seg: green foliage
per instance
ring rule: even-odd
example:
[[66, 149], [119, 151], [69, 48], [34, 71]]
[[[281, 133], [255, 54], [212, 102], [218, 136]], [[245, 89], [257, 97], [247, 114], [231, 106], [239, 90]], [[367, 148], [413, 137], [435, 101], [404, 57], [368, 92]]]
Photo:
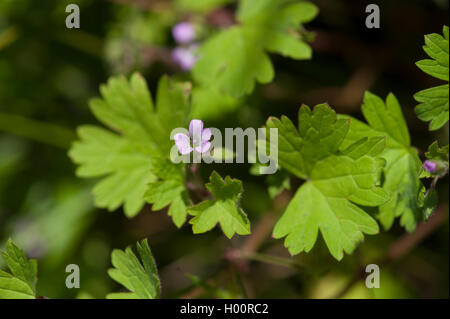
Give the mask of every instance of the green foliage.
[[[82, 10], [96, 19], [83, 18], [81, 30], [62, 28], [70, 0], [54, 1], [0, 0], [0, 241], [6, 249], [0, 261], [0, 298], [41, 298], [43, 294], [60, 298], [100, 298], [111, 292], [107, 298], [239, 298], [356, 297], [371, 298], [448, 297], [448, 262], [432, 256], [448, 255], [448, 228], [446, 224], [448, 157], [448, 28], [425, 37], [425, 60], [417, 62], [419, 75], [438, 85], [416, 93], [417, 115], [435, 130], [443, 125], [447, 129], [437, 134], [418, 126], [410, 127], [421, 147], [438, 139], [444, 148], [435, 141], [424, 155], [416, 150], [397, 100], [391, 95], [382, 100], [368, 92], [364, 98], [363, 119], [352, 98], [361, 94], [360, 88], [371, 83], [405, 97], [418, 90], [419, 77], [401, 82], [408, 70], [391, 62], [408, 61], [413, 69], [416, 54], [415, 33], [403, 33], [420, 20], [437, 23], [447, 8], [443, 2], [405, 1], [401, 9], [414, 9], [418, 19], [404, 19], [399, 29], [397, 19], [386, 19], [379, 35], [388, 42], [369, 43], [361, 40], [361, 11], [351, 9], [345, 1], [311, 1], [324, 7], [315, 26], [319, 35], [314, 45], [321, 53], [308, 63], [312, 50], [307, 44], [314, 36], [303, 28], [317, 15], [317, 8], [304, 0], [218, 0], [123, 1], [119, 4], [87, 0], [77, 0]], [[199, 165], [175, 164], [168, 160], [169, 150], [175, 149], [168, 133], [175, 127], [187, 127], [190, 119], [203, 119], [208, 127], [260, 127], [270, 111], [291, 113], [292, 105], [303, 100], [334, 100], [341, 111], [355, 113], [358, 119], [337, 115], [326, 105], [300, 108], [298, 126], [295, 117], [267, 120], [267, 127], [279, 128], [279, 171], [262, 177], [248, 176], [248, 164]], [[401, 229], [371, 237], [382, 227], [388, 229], [396, 219], [411, 232], [418, 221], [432, 216], [440, 195], [438, 215], [426, 227], [433, 240], [412, 243], [418, 247], [404, 246]], [[379, 289], [367, 289], [355, 270], [377, 261], [385, 261]], [[176, 231], [164, 215], [147, 213], [130, 221], [122, 216], [106, 216], [93, 207], [93, 198], [98, 207], [125, 212], [128, 217], [136, 216], [142, 207], [165, 211], [180, 229], [189, 219], [193, 228]], [[82, 289], [66, 289], [64, 268], [68, 262], [78, 264], [82, 270]], [[188, 50], [200, 59], [191, 74], [182, 71], [174, 53], [175, 48]], [[140, 236], [155, 236], [151, 251], [161, 251], [165, 290], [162, 297], [157, 269], [147, 242], [133, 239]], [[190, 23], [196, 32], [192, 43], [178, 43], [172, 28], [180, 22]], [[389, 55], [374, 66], [350, 71], [349, 64], [364, 65], [374, 47]], [[265, 237], [279, 216], [272, 235], [283, 240], [292, 254], [310, 251], [294, 257], [276, 256], [281, 241]], [[234, 150], [215, 147], [211, 158], [234, 158]], [[70, 155], [84, 180], [76, 181], [65, 153], [72, 144]], [[112, 267], [109, 261], [112, 236], [115, 243], [133, 242], [131, 248], [112, 251]], [[165, 71], [182, 81], [192, 76], [195, 85], [160, 78]], [[36, 261], [26, 259], [24, 251], [39, 259], [39, 283], [36, 289]], [[404, 281], [398, 279], [397, 259], [408, 254], [401, 264]], [[255, 234], [235, 239], [234, 234], [250, 234], [250, 224], [257, 223]], [[250, 173], [258, 176], [263, 163], [254, 164]], [[97, 93], [97, 82], [114, 75]], [[367, 241], [353, 256], [348, 256], [363, 239]], [[90, 103], [92, 113], [86, 110], [87, 98], [100, 95]], [[384, 8], [401, 17], [395, 4]], [[325, 243], [311, 253], [320, 235]], [[94, 123], [79, 128], [78, 135], [71, 129], [81, 123]], [[137, 74], [127, 77], [135, 69], [146, 75], [146, 81]], [[60, 149], [28, 141], [23, 137], [56, 146]], [[21, 245], [21, 250], [8, 240], [8, 235]], [[401, 44], [389, 43], [389, 39], [402, 39]], [[248, 162], [253, 162], [257, 154], [248, 154]], [[273, 80], [277, 74], [275, 85], [260, 86]], [[415, 294], [423, 284], [430, 288]], [[242, 271], [257, 275], [242, 277]], [[225, 173], [221, 176], [212, 170], [216, 168]], [[345, 262], [332, 261], [345, 257]]]
[[159, 82], [157, 95], [156, 106], [154, 106], [145, 81], [139, 74], [134, 74], [129, 81], [122, 77], [112, 77], [107, 84], [100, 87], [103, 99], [97, 98], [92, 100], [90, 104], [92, 111], [97, 118], [111, 129], [118, 132], [118, 134], [97, 126], [81, 126], [78, 131], [80, 141], [75, 142], [70, 150], [69, 155], [75, 163], [80, 165], [77, 171], [77, 175], [84, 178], [105, 176], [93, 189], [96, 206], [113, 211], [123, 204], [125, 213], [129, 217], [135, 216], [140, 210], [144, 204], [144, 196], [148, 184], [157, 180], [157, 176], [152, 170], [152, 157], [168, 158], [171, 146], [170, 133], [173, 128], [186, 126], [188, 121], [189, 105], [185, 88], [180, 84], [172, 83], [168, 77], [163, 77]]
[[174, 0], [175, 4], [178, 9], [184, 11], [196, 12], [205, 13], [210, 11], [218, 7], [234, 2], [236, 0]]
[[449, 145], [447, 145], [443, 147], [439, 147], [439, 145], [437, 141], [435, 141], [429, 146], [428, 150], [425, 154], [426, 158], [432, 160], [439, 160], [445, 162], [448, 166], [449, 162]]
[[6, 246], [6, 251], [0, 253], [3, 258], [10, 271], [10, 273], [0, 270], [0, 299], [36, 299], [37, 267], [37, 261], [32, 259], [28, 260], [22, 250], [15, 245], [11, 239], [9, 239]]
[[152, 254], [146, 239], [136, 244], [140, 261], [129, 246], [125, 251], [116, 249], [112, 252], [111, 257], [112, 264], [115, 268], [109, 269], [108, 273], [110, 277], [122, 285], [130, 291], [126, 293], [112, 293], [107, 295], [107, 299], [153, 299], [160, 298], [160, 282], [155, 261]]
[[[28, 193], [22, 204], [22, 209], [14, 214], [21, 217], [17, 220], [10, 220], [3, 225], [8, 229], [15, 229], [14, 236], [16, 242], [20, 242], [23, 249], [33, 251], [44, 248], [46, 252], [44, 259], [39, 260], [39, 265], [43, 267], [58, 267], [64, 263], [73, 251], [82, 241], [86, 232], [90, 227], [96, 216], [92, 201], [89, 186], [73, 178], [63, 183], [51, 186], [41, 183], [36, 183]], [[45, 283], [40, 287], [45, 291]], [[40, 234], [38, 242], [35, 238]], [[26, 218], [26, 223], [20, 222]], [[16, 226], [18, 221], [20, 227]]]
[[192, 109], [190, 117], [196, 119], [206, 120], [213, 119], [218, 119], [225, 114], [231, 113], [243, 105], [243, 99], [237, 99], [227, 95], [222, 94], [214, 88], [194, 87], [192, 90]]
[[[289, 173], [285, 170], [278, 168], [276, 173], [267, 175], [267, 176], [265, 181], [267, 185], [267, 191], [271, 199], [273, 199], [278, 195], [285, 189], [289, 190], [291, 188], [290, 181], [290, 177]], [[260, 169], [264, 169], [260, 163], [258, 163], [251, 166], [250, 173], [256, 176], [260, 176]]]
[[[442, 127], [448, 121], [449, 115], [449, 85], [447, 84], [420, 91], [413, 96], [420, 103], [415, 109], [417, 116], [424, 121], [431, 121], [429, 128], [432, 130], [436, 130]], [[425, 42], [424, 51], [428, 54], [431, 59], [425, 59], [415, 63], [422, 71], [434, 77], [449, 82], [449, 28], [445, 25], [443, 29], [444, 36], [434, 33], [425, 36]]]
[[153, 205], [153, 210], [159, 210], [169, 205], [168, 213], [172, 218], [177, 227], [181, 227], [186, 220], [186, 206], [190, 204], [190, 200], [184, 185], [185, 184], [185, 180], [182, 168], [178, 166], [176, 166], [168, 160], [158, 159], [156, 158], [152, 160], [152, 170], [159, 180], [149, 184], [148, 189], [145, 195], [145, 200]]
[[268, 119], [267, 128], [278, 128], [279, 140], [279, 163], [284, 169], [306, 181], [297, 191], [274, 229], [273, 234], [274, 238], [281, 238], [286, 236], [285, 243], [291, 254], [297, 254], [303, 251], [309, 252], [315, 244], [319, 228], [332, 256], [339, 260], [343, 258], [343, 252], [351, 253], [364, 237], [362, 233], [375, 234], [379, 231], [376, 221], [360, 206], [378, 206], [386, 202], [389, 195], [379, 187], [381, 173], [385, 162], [377, 157], [384, 147], [384, 137], [362, 138], [341, 151], [339, 151], [349, 129], [349, 121], [344, 119], [336, 119], [336, 113], [327, 105], [323, 104], [315, 107], [313, 111], [307, 106], [302, 106], [299, 111], [299, 125], [298, 130], [287, 117]]
[[0, 130], [35, 140], [44, 143], [67, 149], [75, 138], [75, 133], [68, 129], [53, 124], [41, 122], [17, 115], [7, 114], [0, 112]]
[[218, 222], [227, 238], [232, 238], [235, 233], [242, 235], [246, 235], [250, 234], [250, 223], [244, 211], [239, 207], [238, 202], [242, 192], [242, 182], [236, 179], [232, 179], [228, 176], [223, 180], [219, 174], [214, 171], [210, 177], [210, 183], [205, 186], [211, 193], [214, 199], [204, 201], [188, 209], [188, 214], [194, 216], [189, 222], [193, 225], [192, 229], [194, 234], [204, 233], [212, 229]]
[[438, 203], [438, 197], [437, 193], [434, 189], [430, 189], [420, 197], [419, 200], [423, 208], [423, 220], [428, 220], [431, 215], [432, 215], [436, 208]]
[[311, 21], [318, 13], [317, 7], [311, 3], [286, 0], [241, 0], [237, 15], [238, 25], [222, 31], [206, 41], [199, 50], [200, 59], [196, 64], [193, 70], [193, 76], [200, 83], [205, 86], [213, 87], [234, 97], [238, 97], [252, 92], [256, 81], [260, 83], [269, 83], [274, 78], [274, 69], [267, 52], [278, 53], [294, 59], [310, 59], [312, 54], [311, 49], [303, 40], [298, 30], [302, 24]]
[[449, 30], [448, 26], [444, 26], [443, 31], [444, 36], [435, 33], [426, 35], [425, 38], [425, 46], [423, 46], [424, 51], [426, 52], [431, 59], [425, 59], [417, 62], [416, 64], [421, 70], [430, 75], [434, 77], [442, 80], [449, 81]]
[[268, 191], [270, 198], [274, 198], [284, 190], [287, 189], [289, 190], [291, 186], [290, 185], [289, 173], [283, 170], [279, 170], [274, 174], [267, 176]]
[[[418, 197], [423, 189], [419, 176], [422, 165], [415, 148], [411, 146], [409, 132], [398, 101], [393, 94], [389, 94], [385, 103], [380, 97], [366, 91], [362, 108], [362, 112], [368, 124], [362, 122], [351, 117], [350, 129], [342, 146], [345, 147], [364, 137], [384, 136], [386, 140], [386, 148], [380, 155], [387, 161], [383, 173], [383, 188], [390, 196], [390, 200], [380, 206], [377, 217], [386, 230], [392, 226], [395, 217], [400, 217], [400, 224], [411, 232], [415, 229], [417, 223], [422, 217], [422, 209], [418, 201]], [[346, 115], [342, 118], [350, 118]]]

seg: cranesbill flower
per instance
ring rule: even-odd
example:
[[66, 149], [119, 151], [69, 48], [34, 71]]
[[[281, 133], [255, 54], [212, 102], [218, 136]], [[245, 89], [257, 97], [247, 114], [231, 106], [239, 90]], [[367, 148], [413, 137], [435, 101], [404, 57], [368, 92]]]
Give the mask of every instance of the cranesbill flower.
[[200, 120], [194, 119], [190, 121], [189, 130], [189, 136], [183, 133], [178, 133], [174, 135], [175, 143], [179, 151], [183, 155], [188, 154], [194, 150], [200, 153], [205, 153], [209, 150], [211, 146], [210, 139], [212, 134], [210, 128], [204, 128], [204, 123]]
[[191, 46], [187, 48], [179, 47], [174, 49], [171, 54], [172, 58], [183, 70], [188, 71], [192, 69], [195, 64], [197, 60], [197, 58], [195, 54], [195, 51], [197, 47], [196, 45], [191, 45]]
[[176, 24], [172, 29], [172, 34], [176, 42], [182, 44], [188, 43], [194, 40], [195, 36], [195, 30], [192, 24], [188, 22], [183, 22]]
[[435, 162], [428, 160], [427, 159], [424, 163], [424, 166], [425, 170], [431, 173], [435, 172], [437, 167], [437, 164]]

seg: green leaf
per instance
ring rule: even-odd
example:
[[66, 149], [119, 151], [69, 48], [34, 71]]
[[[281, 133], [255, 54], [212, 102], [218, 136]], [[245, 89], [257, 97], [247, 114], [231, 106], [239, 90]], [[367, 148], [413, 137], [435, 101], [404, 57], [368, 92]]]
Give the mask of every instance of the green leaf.
[[234, 2], [234, 0], [175, 0], [175, 4], [178, 9], [182, 11], [188, 11], [192, 12], [205, 13], [213, 10], [219, 7], [223, 6], [232, 2]]
[[47, 265], [61, 265], [68, 260], [73, 252], [73, 248], [81, 243], [86, 233], [95, 220], [95, 211], [91, 198], [92, 197], [88, 183], [80, 182], [72, 178], [52, 184], [50, 188], [48, 184], [38, 186], [30, 191], [22, 203], [22, 209], [16, 213], [26, 216], [27, 222], [18, 229], [15, 225], [17, 220], [9, 220], [4, 223], [5, 229], [15, 229], [14, 233], [14, 237], [16, 241], [21, 243], [23, 249], [32, 250], [36, 247], [36, 234], [39, 234], [39, 241], [38, 245], [45, 245], [45, 258], [43, 262], [43, 268]]
[[310, 21], [319, 13], [316, 6], [308, 2], [301, 2], [286, 0], [241, 0], [239, 7], [237, 17], [239, 25], [222, 31], [208, 40], [198, 51], [200, 58], [193, 70], [193, 77], [204, 86], [212, 87], [231, 96], [238, 97], [252, 92], [256, 81], [260, 83], [269, 83], [274, 77], [273, 66], [267, 52], [272, 52], [296, 59], [310, 59], [312, 54], [311, 48], [304, 42], [298, 30], [302, 24]]
[[155, 261], [149, 247], [146, 239], [136, 244], [140, 259], [140, 261], [129, 246], [125, 251], [117, 249], [113, 251], [111, 256], [112, 264], [115, 268], [109, 269], [108, 273], [110, 277], [132, 292], [130, 293], [114, 293], [106, 295], [108, 299], [153, 299], [160, 298], [160, 282]]
[[176, 166], [168, 160], [154, 158], [152, 161], [152, 167], [155, 174], [160, 180], [149, 184], [148, 189], [145, 195], [145, 200], [149, 203], [153, 204], [153, 210], [159, 210], [167, 206], [169, 206], [168, 214], [172, 217], [174, 222], [177, 227], [181, 227], [186, 220], [187, 213], [186, 210], [186, 206], [190, 205], [190, 200], [184, 185], [185, 183], [184, 175], [181, 166]]
[[435, 141], [429, 146], [428, 150], [425, 154], [426, 158], [432, 160], [439, 160], [445, 162], [448, 166], [449, 162], [449, 145], [447, 145], [443, 147], [439, 147], [439, 145], [437, 141]]
[[447, 123], [449, 116], [449, 86], [448, 84], [420, 91], [414, 95], [415, 100], [421, 104], [417, 105], [415, 109], [416, 114], [419, 119], [423, 121], [431, 121], [429, 128], [431, 130], [436, 130], [440, 128]]
[[68, 148], [73, 140], [75, 139], [75, 132], [64, 127], [50, 123], [43, 122], [27, 118], [22, 116], [4, 113], [0, 112], [0, 130], [34, 140], [39, 142], [63, 148]]
[[320, 230], [331, 254], [338, 260], [343, 259], [343, 252], [351, 253], [359, 242], [363, 240], [363, 233], [374, 234], [378, 232], [378, 226], [375, 220], [359, 206], [377, 206], [383, 204], [389, 197], [379, 186], [381, 173], [385, 163], [382, 159], [376, 157], [384, 149], [384, 137], [363, 138], [354, 143], [340, 153], [339, 149], [349, 129], [349, 120], [337, 120], [335, 112], [327, 105], [322, 104], [315, 107], [313, 111], [308, 106], [301, 106], [299, 113], [299, 126], [298, 131], [290, 120], [284, 117], [280, 120], [271, 117], [267, 122], [267, 128], [278, 128], [279, 142], [279, 163], [283, 168], [306, 181], [297, 191], [283, 215], [275, 226], [273, 233], [274, 238], [286, 237], [285, 245], [293, 255], [303, 251], [309, 252], [315, 244], [319, 230]]
[[329, 156], [336, 153], [340, 144], [348, 131], [349, 124], [347, 120], [336, 120], [336, 114], [328, 105], [322, 104], [316, 106], [313, 113], [309, 107], [304, 105], [300, 108], [299, 115], [299, 123], [302, 123], [298, 130], [289, 118], [282, 116], [281, 119], [271, 117], [267, 122], [267, 128], [278, 128], [278, 133], [278, 146], [279, 162], [280, 165], [298, 177], [303, 179], [307, 179], [316, 162]]
[[438, 202], [438, 197], [437, 192], [433, 189], [429, 189], [423, 196], [423, 200], [422, 204], [423, 208], [423, 217], [425, 221], [429, 219], [429, 218], [434, 212], [437, 206]]
[[241, 181], [236, 179], [232, 179], [228, 176], [223, 180], [218, 173], [214, 171], [210, 177], [210, 182], [206, 186], [211, 193], [214, 199], [204, 201], [192, 207], [188, 208], [188, 214], [194, 216], [190, 221], [194, 234], [204, 233], [210, 230], [219, 223], [224, 233], [228, 238], [232, 238], [235, 233], [242, 235], [246, 235], [250, 234], [250, 223], [245, 213], [238, 205], [239, 199], [243, 190]]
[[192, 109], [191, 113], [190, 118], [197, 119], [206, 120], [213, 119], [217, 119], [228, 113], [231, 113], [241, 106], [243, 103], [243, 99], [239, 99], [233, 98], [231, 96], [222, 94], [215, 89], [202, 87], [194, 87], [192, 90]]
[[[437, 130], [447, 123], [449, 116], [449, 85], [447, 84], [420, 91], [414, 95], [415, 100], [420, 103], [415, 109], [418, 118], [424, 121], [431, 121], [429, 128], [431, 130]], [[422, 70], [432, 76], [445, 81], [449, 82], [449, 30], [447, 26], [444, 26], [444, 37], [438, 34], [433, 33], [425, 36], [425, 45], [422, 49], [432, 58], [419, 61], [415, 64]]]
[[11, 273], [9, 273], [0, 270], [0, 299], [36, 299], [37, 268], [37, 264], [36, 260], [26, 258], [25, 253], [13, 243], [12, 239], [9, 239], [6, 246], [6, 251], [0, 252]]
[[[283, 190], [291, 188], [290, 181], [290, 175], [286, 170], [278, 169], [274, 174], [270, 174], [266, 176], [265, 182], [267, 185], [267, 190], [269, 194], [270, 198], [274, 198], [281, 193]], [[261, 176], [260, 171], [263, 167], [260, 163], [256, 163], [251, 166], [250, 170], [250, 174], [257, 176]]]
[[449, 30], [447, 26], [444, 26], [443, 30], [444, 36], [435, 33], [426, 35], [425, 38], [425, 46], [423, 46], [424, 51], [426, 52], [431, 59], [425, 59], [417, 62], [416, 64], [421, 70], [430, 75], [434, 77], [442, 80], [449, 81]]
[[102, 128], [93, 126], [83, 126], [78, 129], [79, 141], [74, 143], [69, 154], [75, 163], [80, 164], [80, 166], [77, 170], [77, 176], [84, 178], [106, 176], [94, 186], [93, 191], [96, 206], [112, 211], [124, 204], [124, 212], [129, 217], [135, 216], [140, 210], [144, 204], [143, 198], [148, 184], [157, 178], [151, 173], [151, 159], [149, 154], [142, 153], [138, 147], [130, 140], [119, 135]]
[[290, 183], [289, 174], [284, 170], [279, 170], [274, 174], [268, 175], [267, 177], [268, 191], [269, 195], [272, 199], [279, 195], [283, 190], [287, 189], [289, 190], [291, 186], [290, 187]]
[[384, 136], [386, 140], [386, 147], [380, 156], [386, 160], [386, 165], [383, 172], [384, 180], [382, 187], [390, 196], [389, 201], [379, 207], [378, 218], [386, 230], [393, 225], [395, 217], [400, 217], [400, 224], [411, 232], [415, 229], [417, 222], [422, 218], [422, 209], [418, 201], [422, 185], [419, 179], [422, 164], [415, 149], [410, 144], [410, 136], [399, 103], [393, 94], [389, 94], [385, 103], [381, 98], [369, 92], [365, 93], [362, 109], [363, 114], [368, 124], [347, 116], [341, 117], [351, 119], [350, 130], [342, 146], [345, 147], [364, 137]]
[[193, 69], [193, 76], [202, 85], [211, 87], [216, 90], [230, 95], [234, 97], [238, 97], [253, 92], [255, 80], [261, 83], [268, 83], [273, 79], [274, 73], [273, 67], [268, 56], [263, 52], [253, 38], [247, 36], [244, 30], [240, 27], [232, 27], [221, 32], [207, 41], [200, 49], [198, 53], [201, 57]]
[[131, 293], [111, 293], [107, 295], [107, 299], [141, 299], [137, 294]]
[[107, 85], [101, 85], [102, 99], [98, 98], [92, 100], [90, 104], [92, 111], [97, 118], [115, 132], [96, 126], [83, 126], [78, 129], [79, 141], [75, 142], [68, 154], [78, 166], [77, 175], [84, 178], [97, 177], [104, 177], [101, 181], [97, 183], [93, 190], [96, 206], [113, 211], [123, 204], [126, 216], [133, 217], [140, 211], [144, 204], [144, 195], [149, 183], [156, 181], [157, 177], [152, 171], [151, 160], [154, 157], [168, 158], [171, 147], [170, 133], [174, 128], [187, 126], [189, 110], [189, 104], [185, 89], [182, 85], [171, 82], [168, 77], [162, 77], [158, 85], [156, 107], [153, 102], [144, 79], [137, 72], [128, 81], [123, 77], [114, 77], [109, 80]]
[[436, 140], [429, 146], [428, 150], [425, 154], [425, 157], [429, 160], [435, 163], [436, 167], [433, 172], [429, 172], [422, 166], [419, 178], [441, 178], [448, 174], [449, 160], [449, 144], [441, 148]]

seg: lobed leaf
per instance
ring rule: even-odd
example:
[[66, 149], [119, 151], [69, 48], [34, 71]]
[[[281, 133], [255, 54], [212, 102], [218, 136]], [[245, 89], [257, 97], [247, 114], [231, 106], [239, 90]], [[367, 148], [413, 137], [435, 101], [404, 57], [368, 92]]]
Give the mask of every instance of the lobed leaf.
[[439, 160], [445, 162], [448, 166], [449, 160], [449, 145], [443, 146], [444, 147], [439, 147], [439, 145], [437, 141], [435, 141], [429, 146], [428, 150], [425, 154], [426, 158], [432, 160]]
[[242, 235], [246, 235], [250, 234], [250, 223], [244, 211], [237, 205], [242, 192], [242, 183], [236, 179], [232, 179], [228, 176], [223, 180], [219, 174], [214, 171], [210, 177], [210, 183], [205, 186], [211, 193], [215, 199], [204, 201], [192, 207], [188, 208], [188, 214], [194, 216], [189, 222], [193, 225], [192, 229], [195, 234], [207, 232], [213, 228], [219, 223], [224, 233], [228, 238], [232, 238], [235, 233]]
[[198, 51], [200, 58], [193, 70], [193, 76], [199, 83], [230, 95], [236, 97], [251, 93], [254, 88], [255, 82], [268, 83], [274, 78], [273, 66], [267, 52], [272, 52], [296, 59], [310, 59], [312, 54], [311, 48], [304, 42], [298, 30], [302, 24], [311, 21], [318, 13], [317, 7], [309, 2], [301, 2], [285, 0], [242, 0], [239, 5], [237, 16], [240, 25], [221, 31], [206, 42]]
[[158, 181], [152, 182], [148, 185], [148, 188], [145, 194], [145, 200], [149, 203], [153, 204], [153, 210], [159, 210], [169, 205], [168, 213], [173, 219], [174, 222], [177, 227], [181, 227], [186, 220], [187, 213], [186, 208], [191, 203], [185, 187], [184, 175], [181, 167], [175, 165], [168, 160], [154, 158], [152, 162], [153, 171], [159, 179]]
[[[424, 121], [430, 121], [429, 130], [437, 130], [447, 123], [449, 116], [449, 85], [447, 84], [420, 91], [413, 96], [420, 104], [416, 106], [415, 110], [418, 118]], [[425, 42], [424, 51], [429, 55], [431, 59], [422, 60], [416, 63], [419, 68], [426, 73], [434, 77], [449, 82], [449, 28], [445, 25], [443, 29], [444, 36], [434, 33], [425, 36]]]
[[103, 123], [115, 132], [96, 126], [83, 126], [78, 129], [78, 133], [80, 140], [75, 142], [70, 150], [69, 155], [78, 166], [77, 175], [84, 178], [103, 177], [95, 186], [93, 190], [96, 206], [112, 211], [124, 204], [125, 216], [132, 217], [139, 212], [145, 203], [144, 198], [149, 183], [156, 182], [158, 178], [152, 170], [152, 157], [168, 158], [171, 147], [170, 133], [173, 128], [187, 126], [189, 106], [185, 88], [181, 85], [170, 82], [168, 77], [161, 78], [157, 90], [156, 107], [153, 103], [151, 96], [144, 79], [137, 72], [128, 81], [123, 77], [114, 77], [109, 80], [107, 85], [101, 85], [102, 99], [98, 98], [92, 100], [90, 106], [95, 116]]
[[378, 206], [386, 202], [388, 198], [387, 193], [379, 187], [381, 174], [385, 161], [377, 157], [384, 148], [385, 141], [383, 137], [362, 138], [341, 151], [339, 151], [349, 129], [349, 119], [337, 119], [336, 114], [327, 104], [317, 105], [313, 110], [306, 106], [302, 106], [299, 111], [299, 124], [298, 131], [287, 118], [278, 119], [270, 118], [267, 122], [268, 128], [279, 128], [279, 163], [283, 168], [306, 181], [297, 191], [280, 219], [275, 226], [273, 233], [274, 238], [286, 237], [285, 245], [293, 255], [303, 251], [309, 252], [316, 242], [319, 229], [332, 256], [339, 260], [343, 258], [343, 252], [351, 253], [359, 242], [363, 240], [365, 234], [374, 234], [378, 232], [377, 222], [360, 206]]
[[6, 246], [6, 251], [0, 253], [11, 273], [9, 273], [0, 270], [0, 299], [36, 299], [37, 268], [37, 261], [33, 259], [27, 259], [24, 252], [14, 244], [12, 240], [9, 239]]
[[115, 267], [108, 271], [109, 276], [129, 290], [130, 290], [130, 293], [114, 293], [106, 295], [108, 299], [155, 299], [160, 297], [160, 282], [155, 261], [149, 247], [146, 239], [136, 244], [140, 259], [140, 261], [129, 246], [125, 251], [116, 249], [112, 252], [111, 257], [112, 265]]
[[362, 109], [363, 114], [368, 124], [347, 116], [340, 116], [351, 120], [349, 133], [341, 147], [345, 147], [364, 137], [384, 136], [386, 140], [386, 147], [380, 156], [385, 159], [386, 165], [383, 171], [384, 180], [382, 187], [391, 196], [389, 200], [379, 207], [377, 217], [386, 230], [391, 227], [396, 217], [400, 217], [400, 224], [409, 231], [413, 231], [417, 223], [422, 217], [422, 209], [418, 199], [423, 188], [419, 178], [422, 165], [416, 150], [410, 144], [410, 136], [399, 103], [393, 94], [389, 94], [385, 102], [381, 98], [369, 92], [365, 93]]

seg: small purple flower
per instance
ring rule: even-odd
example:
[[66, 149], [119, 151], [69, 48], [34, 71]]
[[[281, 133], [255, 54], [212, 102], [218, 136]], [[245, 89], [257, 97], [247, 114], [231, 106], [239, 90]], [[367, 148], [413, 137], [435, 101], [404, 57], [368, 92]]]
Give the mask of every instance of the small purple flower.
[[425, 170], [431, 173], [435, 172], [437, 167], [437, 164], [435, 162], [428, 160], [427, 159], [424, 163], [424, 166]]
[[203, 128], [204, 124], [201, 120], [194, 119], [190, 121], [189, 130], [189, 136], [183, 133], [178, 133], [174, 135], [175, 144], [182, 155], [188, 154], [194, 150], [200, 153], [205, 153], [209, 150], [211, 146], [210, 139], [212, 135], [210, 128]]
[[192, 69], [195, 64], [197, 60], [197, 58], [195, 54], [194, 54], [197, 47], [196, 45], [193, 45], [187, 48], [179, 47], [173, 50], [171, 55], [173, 60], [185, 71], [188, 71]]
[[195, 30], [192, 24], [188, 22], [183, 22], [176, 24], [172, 29], [172, 34], [174, 38], [177, 43], [182, 44], [188, 43], [194, 40], [195, 36]]

